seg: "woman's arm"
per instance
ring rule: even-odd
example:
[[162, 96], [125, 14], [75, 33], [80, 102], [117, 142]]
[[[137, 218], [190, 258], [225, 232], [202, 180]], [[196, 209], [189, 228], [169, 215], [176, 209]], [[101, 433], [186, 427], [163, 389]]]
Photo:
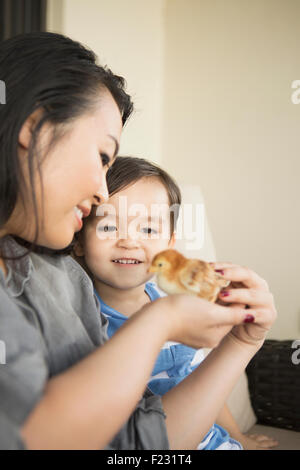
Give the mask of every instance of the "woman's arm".
[[[108, 342], [72, 368], [50, 380], [47, 385], [44, 396], [29, 416], [22, 429], [22, 435], [26, 444], [29, 449], [71, 449], [100, 449], [108, 444], [133, 412], [144, 391], [160, 348], [167, 340], [182, 341], [195, 347], [216, 345], [231, 328], [233, 324], [242, 323], [245, 311], [238, 312], [233, 309], [216, 305], [195, 297], [178, 295], [162, 298], [146, 306], [128, 320]], [[199, 425], [199, 433], [206, 431], [206, 422]], [[173, 412], [167, 405], [169, 417], [176, 412], [176, 405]], [[215, 410], [215, 405], [211, 402], [211, 407]], [[169, 427], [173, 426], [174, 416]], [[215, 329], [216, 324], [222, 325]]]
[[65, 372], [52, 378], [48, 383], [43, 397], [28, 418], [22, 429], [22, 436], [28, 449], [100, 449], [105, 447], [112, 439], [128, 418], [143, 394], [154, 363], [161, 346], [165, 340], [166, 330], [155, 309], [144, 309], [135, 315], [107, 342], [87, 357]]
[[[196, 348], [205, 347], [216, 348], [200, 366], [187, 378], [163, 397], [163, 402], [170, 445], [174, 449], [194, 449], [215, 420], [236, 381], [252, 357], [262, 345], [267, 332], [276, 318], [275, 304], [265, 282], [249, 269], [226, 264], [227, 279], [244, 283], [247, 289], [234, 289], [229, 292], [230, 303], [226, 308], [189, 295], [176, 295], [159, 299], [132, 316], [110, 341], [78, 364], [49, 382], [43, 398], [28, 418], [23, 428], [22, 435], [29, 448], [104, 448], [122, 426], [134, 409], [143, 392], [162, 344], [168, 340], [178, 341]], [[249, 304], [250, 309], [245, 310], [239, 306]], [[255, 317], [255, 323], [248, 323], [250, 317], [251, 322]]]

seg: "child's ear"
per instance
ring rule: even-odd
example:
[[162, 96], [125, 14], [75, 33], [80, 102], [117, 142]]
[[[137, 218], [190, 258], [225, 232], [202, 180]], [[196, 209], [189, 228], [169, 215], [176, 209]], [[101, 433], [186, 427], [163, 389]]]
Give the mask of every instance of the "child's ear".
[[168, 246], [171, 250], [173, 248], [176, 242], [176, 238], [175, 233], [174, 231], [171, 237], [169, 242]]
[[78, 257], [83, 257], [84, 255], [84, 251], [82, 243], [80, 239], [78, 239], [75, 244], [73, 248], [74, 254]]

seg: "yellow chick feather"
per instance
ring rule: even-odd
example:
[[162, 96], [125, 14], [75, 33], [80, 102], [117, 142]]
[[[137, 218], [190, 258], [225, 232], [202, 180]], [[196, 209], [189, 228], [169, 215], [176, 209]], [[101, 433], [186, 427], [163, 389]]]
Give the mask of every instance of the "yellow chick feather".
[[181, 293], [195, 295], [212, 302], [215, 302], [221, 289], [228, 286], [231, 282], [222, 278], [209, 263], [196, 259], [188, 259], [176, 250], [169, 249], [158, 253], [153, 259], [149, 271], [157, 274], [157, 283], [160, 289], [169, 294], [177, 294]]

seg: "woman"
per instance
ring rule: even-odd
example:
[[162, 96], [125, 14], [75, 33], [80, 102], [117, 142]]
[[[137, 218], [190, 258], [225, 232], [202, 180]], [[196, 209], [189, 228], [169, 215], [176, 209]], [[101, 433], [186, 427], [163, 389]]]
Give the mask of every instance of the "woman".
[[[6, 104], [0, 107], [1, 248], [0, 277], [0, 338], [6, 344], [6, 364], [1, 366], [0, 385], [0, 448], [48, 448], [193, 449], [211, 426], [237, 379], [251, 358], [262, 345], [266, 334], [276, 316], [273, 298], [265, 281], [249, 269], [228, 264], [214, 266], [229, 280], [242, 283], [242, 288], [230, 291], [230, 305], [226, 307], [188, 296], [178, 295], [159, 299], [138, 311], [111, 340], [106, 343], [106, 324], [103, 317], [99, 318], [91, 281], [76, 262], [68, 256], [45, 254], [46, 250], [61, 250], [70, 243], [75, 232], [82, 227], [82, 217], [87, 216], [93, 206], [107, 200], [105, 175], [118, 151], [122, 128], [132, 110], [132, 104], [124, 89], [123, 79], [96, 65], [94, 54], [70, 39], [52, 33], [33, 33], [8, 40], [0, 44], [0, 77], [6, 84]], [[197, 348], [205, 346], [215, 348], [206, 361], [184, 381], [161, 398], [143, 392], [162, 344], [169, 340], [178, 341]], [[44, 247], [44, 254], [28, 251], [20, 240]], [[251, 309], [243, 310], [246, 303]]]

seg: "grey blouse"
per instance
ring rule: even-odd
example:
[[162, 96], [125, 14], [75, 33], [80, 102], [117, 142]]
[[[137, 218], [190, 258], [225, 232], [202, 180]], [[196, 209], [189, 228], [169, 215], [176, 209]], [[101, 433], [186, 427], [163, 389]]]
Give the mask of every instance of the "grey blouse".
[[[100, 313], [99, 303], [94, 295], [92, 282], [83, 269], [69, 256], [54, 256], [32, 253], [19, 260], [5, 260], [8, 271], [6, 280], [0, 268], [0, 342], [2, 353], [0, 357], [0, 449], [22, 449], [26, 448], [19, 431], [27, 417], [43, 395], [44, 387], [50, 378], [64, 371], [102, 345], [107, 339], [106, 330], [108, 321]], [[165, 423], [165, 415], [162, 408], [161, 399], [147, 390], [130, 418], [106, 449], [169, 449]], [[2, 253], [6, 256], [17, 256], [28, 251], [8, 235], [0, 241]]]

